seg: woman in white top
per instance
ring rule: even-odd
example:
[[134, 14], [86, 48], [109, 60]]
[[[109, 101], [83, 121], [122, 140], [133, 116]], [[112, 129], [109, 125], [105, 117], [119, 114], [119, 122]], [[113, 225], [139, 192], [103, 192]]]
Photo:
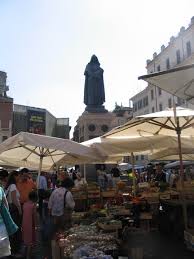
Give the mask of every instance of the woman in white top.
[[83, 185], [87, 185], [87, 183], [84, 177], [83, 179], [81, 176], [82, 175], [78, 173], [77, 176], [77, 178], [74, 182], [76, 188], [79, 188], [85, 186]]
[[20, 251], [21, 245], [21, 221], [22, 211], [20, 203], [20, 195], [16, 185], [16, 183], [18, 180], [19, 176], [19, 172], [15, 171], [14, 171], [9, 174], [7, 184], [5, 188], [5, 192], [6, 196], [9, 206], [10, 213], [12, 217], [13, 220], [19, 228], [19, 229], [14, 235], [10, 236], [11, 251], [17, 258], [17, 254], [19, 256], [18, 252]]

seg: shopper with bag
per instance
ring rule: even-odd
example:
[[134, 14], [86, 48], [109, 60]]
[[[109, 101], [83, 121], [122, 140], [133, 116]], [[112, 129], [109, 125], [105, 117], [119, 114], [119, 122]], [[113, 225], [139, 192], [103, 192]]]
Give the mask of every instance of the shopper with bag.
[[13, 235], [17, 230], [18, 228], [12, 219], [8, 209], [8, 205], [6, 197], [2, 187], [0, 187], [0, 258], [3, 258], [9, 256], [11, 253], [10, 243], [9, 239], [9, 235]]
[[22, 211], [20, 203], [20, 195], [16, 185], [19, 175], [20, 174], [16, 171], [14, 171], [9, 174], [9, 175], [6, 187], [5, 188], [5, 192], [6, 196], [9, 206], [10, 213], [12, 218], [15, 223], [19, 228], [17, 232], [13, 235], [10, 237], [11, 251], [14, 256], [18, 258], [22, 257], [21, 256], [19, 253], [19, 252], [21, 248], [22, 239], [21, 238], [21, 223]]
[[70, 191], [73, 188], [74, 184], [73, 180], [69, 178], [65, 178], [61, 183], [61, 186], [53, 191], [53, 192], [50, 197], [49, 201], [48, 206], [50, 213], [54, 220], [55, 227], [55, 231], [66, 230], [71, 227], [72, 212], [75, 206], [75, 202], [74, 202], [72, 194]]

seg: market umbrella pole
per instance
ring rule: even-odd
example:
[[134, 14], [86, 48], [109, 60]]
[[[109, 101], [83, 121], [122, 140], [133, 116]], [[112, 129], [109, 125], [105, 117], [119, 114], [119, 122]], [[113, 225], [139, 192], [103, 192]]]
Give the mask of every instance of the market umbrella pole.
[[135, 168], [135, 164], [134, 155], [132, 151], [131, 155], [131, 159], [132, 169], [133, 182], [134, 196], [136, 196], [136, 181]]
[[180, 182], [181, 186], [180, 197], [182, 202], [183, 202], [182, 206], [183, 210], [183, 217], [185, 230], [189, 229], [188, 228], [187, 212], [187, 208], [185, 199], [184, 190], [184, 171], [183, 166], [182, 153], [181, 136], [181, 129], [179, 123], [179, 118], [177, 118], [177, 129], [178, 145], [179, 156], [180, 164]]
[[40, 157], [39, 170], [37, 180], [37, 190], [38, 188], [39, 183], [39, 179], [42, 169], [43, 159], [43, 155], [40, 155]]
[[84, 178], [86, 182], [86, 165], [84, 163]]

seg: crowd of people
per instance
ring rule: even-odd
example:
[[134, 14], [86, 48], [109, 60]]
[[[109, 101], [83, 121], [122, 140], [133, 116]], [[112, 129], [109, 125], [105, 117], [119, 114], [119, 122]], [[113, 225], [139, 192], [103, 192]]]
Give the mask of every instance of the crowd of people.
[[[159, 163], [157, 164], [151, 164], [145, 168], [144, 169], [141, 173], [137, 172], [136, 173], [136, 177], [137, 183], [145, 182], [149, 182], [158, 183], [160, 182], [168, 184], [171, 187], [175, 187], [176, 184], [179, 180], [180, 176], [179, 167], [171, 168], [165, 168], [163, 163]], [[188, 165], [184, 167], [184, 171], [183, 176], [185, 181], [190, 181], [194, 180], [194, 169], [193, 165]]]
[[[74, 174], [74, 180], [72, 179], [73, 174], [69, 175], [66, 170], [61, 170], [50, 175], [42, 171], [38, 179], [33, 180], [28, 168], [24, 168], [19, 171], [13, 171], [9, 173], [3, 169], [0, 170], [0, 246], [0, 258], [6, 258], [10, 256], [13, 258], [31, 258], [32, 248], [35, 244], [36, 240], [36, 230], [39, 222], [42, 226], [46, 225], [49, 218], [53, 218], [48, 228], [53, 228], [53, 233], [60, 229], [63, 230], [71, 226], [71, 214], [75, 204], [71, 192], [71, 188], [82, 180], [80, 174]], [[9, 223], [2, 213], [3, 209], [6, 209], [10, 216], [10, 221]], [[8, 229], [8, 224], [15, 228], [15, 232], [10, 235], [9, 236]], [[48, 231], [48, 229], [42, 229], [44, 232]]]
[[[42, 233], [48, 239], [54, 233], [60, 230], [63, 231], [71, 227], [71, 217], [75, 204], [71, 190], [75, 186], [77, 189], [88, 184], [78, 171], [72, 169], [68, 171], [62, 168], [56, 172], [51, 173], [41, 172], [39, 177], [33, 177], [30, 171], [26, 167], [19, 170], [8, 173], [5, 169], [0, 169], [0, 254], [0, 258], [6, 258], [11, 255], [14, 258], [31, 258], [32, 248], [35, 244], [36, 240], [36, 231], [37, 227], [41, 222], [42, 229]], [[150, 181], [157, 183], [169, 183], [173, 186], [174, 180], [173, 175], [177, 175], [172, 171], [164, 171], [162, 165], [158, 164], [153, 167], [148, 167], [143, 173], [136, 173], [136, 177], [137, 183], [141, 182]], [[117, 165], [108, 171], [103, 164], [97, 170], [98, 183], [102, 191], [116, 187], [121, 179], [121, 173]], [[191, 167], [186, 174], [193, 178], [193, 172]], [[7, 231], [9, 226], [12, 231]], [[7, 213], [6, 218], [4, 213]]]
[[117, 165], [113, 166], [111, 170], [110, 171], [106, 171], [106, 167], [103, 165], [101, 165], [97, 170], [98, 182], [99, 187], [100, 185], [101, 190], [105, 190], [109, 188], [112, 188], [117, 186], [117, 184], [120, 180], [121, 173]]

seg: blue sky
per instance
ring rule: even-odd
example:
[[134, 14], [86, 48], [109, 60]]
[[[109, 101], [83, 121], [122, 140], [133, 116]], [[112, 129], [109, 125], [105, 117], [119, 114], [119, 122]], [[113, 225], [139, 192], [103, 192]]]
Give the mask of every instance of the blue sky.
[[57, 117], [70, 117], [70, 126], [75, 126], [77, 118], [84, 110], [83, 98], [84, 88], [84, 70], [92, 54], [96, 54], [104, 71], [106, 101], [105, 105], [107, 109], [112, 110], [116, 102], [127, 106], [129, 98], [145, 87], [143, 83], [138, 81], [137, 77], [146, 73], [146, 59], [152, 58], [154, 51], [158, 52], [162, 44], [167, 45], [171, 36], [177, 35], [181, 26], [187, 27], [190, 22], [190, 18], [194, 15], [194, 0], [176, 1], [138, 0], [134, 1], [124, 0], [0, 0], [0, 70], [6, 71], [8, 76], [8, 83], [10, 87], [9, 95], [13, 97], [15, 103], [46, 108]]

